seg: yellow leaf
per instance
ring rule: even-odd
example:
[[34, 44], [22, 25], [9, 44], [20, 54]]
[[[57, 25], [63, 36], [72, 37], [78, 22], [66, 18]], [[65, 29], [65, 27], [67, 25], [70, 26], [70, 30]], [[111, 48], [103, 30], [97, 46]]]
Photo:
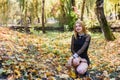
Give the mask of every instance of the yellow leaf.
[[21, 74], [19, 70], [14, 70], [14, 71], [16, 75], [15, 77], [17, 78], [21, 77]]
[[56, 80], [55, 77], [49, 77], [48, 80]]
[[76, 78], [76, 75], [74, 71], [72, 70], [70, 70], [69, 75], [70, 77], [75, 78]]
[[63, 68], [59, 65], [57, 68], [57, 71], [61, 71], [62, 69]]
[[49, 53], [48, 56], [49, 58], [54, 57], [54, 54], [53, 53]]
[[49, 77], [47, 76], [52, 76], [54, 74], [51, 72], [46, 72], [46, 76]]
[[37, 80], [41, 80], [43, 79], [37, 78], [35, 79]]

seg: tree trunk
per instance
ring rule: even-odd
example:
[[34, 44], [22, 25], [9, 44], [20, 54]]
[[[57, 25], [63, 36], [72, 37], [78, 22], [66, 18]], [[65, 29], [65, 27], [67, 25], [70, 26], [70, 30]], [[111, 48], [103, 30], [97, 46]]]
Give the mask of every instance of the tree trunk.
[[38, 16], [37, 20], [38, 18], [38, 23], [40, 23], [40, 18]]
[[45, 0], [42, 0], [42, 32], [45, 33], [45, 29], [44, 20], [44, 8]]
[[88, 4], [86, 7], [87, 13], [87, 17], [89, 17], [89, 13], [90, 13], [88, 6], [89, 8]]
[[118, 11], [118, 20], [120, 20], [120, 11]]
[[26, 0], [25, 5], [25, 9], [24, 16], [25, 14], [24, 19], [24, 26], [26, 26], [25, 28], [26, 30], [28, 26], [27, 21], [27, 14], [28, 8], [27, 10], [28, 6], [28, 2]]
[[85, 6], [85, 1], [87, 0], [83, 0], [83, 2], [81, 12], [81, 16], [80, 20], [83, 21], [84, 10]]
[[117, 4], [115, 4], [115, 18], [117, 21]]
[[[75, 7], [75, 0], [71, 0], [72, 7]], [[73, 9], [74, 11], [74, 8]]]
[[[62, 28], [67, 21], [66, 18], [65, 5], [64, 6], [65, 1], [64, 0], [60, 0], [60, 7], [61, 5], [60, 10], [61, 14], [60, 17], [60, 26], [62, 26]], [[70, 11], [69, 12], [70, 14]]]
[[111, 31], [109, 26], [108, 26], [106, 18], [104, 14], [104, 10], [103, 6], [104, 0], [97, 0], [96, 3], [96, 14], [101, 27], [101, 28], [106, 40], [109, 41], [113, 41], [115, 38]]

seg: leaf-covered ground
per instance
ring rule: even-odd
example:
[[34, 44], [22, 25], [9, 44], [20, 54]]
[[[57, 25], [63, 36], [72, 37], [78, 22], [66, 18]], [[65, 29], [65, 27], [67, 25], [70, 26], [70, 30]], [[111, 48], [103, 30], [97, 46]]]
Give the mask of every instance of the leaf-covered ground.
[[[71, 56], [70, 48], [70, 44], [72, 32], [49, 32], [46, 34], [39, 33], [39, 35], [27, 34], [11, 30], [8, 28], [4, 28], [0, 27], [0, 62], [1, 60], [0, 67], [0, 79], [17, 80], [40, 80], [44, 79], [51, 80], [73, 80], [71, 79], [76, 77], [73, 71], [68, 71], [65, 65], [69, 56]], [[120, 78], [120, 34], [118, 33], [114, 33], [116, 40], [111, 42], [106, 42], [102, 34], [98, 33], [90, 33], [92, 37], [92, 38], [88, 53], [89, 56], [91, 61], [91, 65], [89, 67], [89, 75], [91, 79], [98, 80], [119, 80]], [[77, 78], [76, 80], [81, 80], [81, 78]]]

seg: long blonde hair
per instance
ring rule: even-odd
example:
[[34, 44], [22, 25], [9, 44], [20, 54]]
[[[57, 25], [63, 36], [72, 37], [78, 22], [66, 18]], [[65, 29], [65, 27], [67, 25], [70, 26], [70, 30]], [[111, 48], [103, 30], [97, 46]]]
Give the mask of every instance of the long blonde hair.
[[82, 30], [84, 34], [88, 34], [87, 33], [84, 22], [79, 20], [77, 20], [74, 25], [74, 33], [75, 39], [77, 39], [77, 35], [76, 28], [76, 24], [80, 24], [82, 26]]

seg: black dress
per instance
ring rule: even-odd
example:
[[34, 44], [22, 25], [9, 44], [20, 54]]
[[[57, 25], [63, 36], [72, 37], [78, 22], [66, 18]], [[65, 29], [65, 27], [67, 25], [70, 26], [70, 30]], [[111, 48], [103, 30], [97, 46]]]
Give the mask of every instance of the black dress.
[[90, 42], [91, 38], [91, 36], [87, 34], [83, 34], [85, 35], [77, 35], [77, 38], [74, 37], [74, 35], [72, 36], [71, 45], [71, 51], [73, 54], [76, 53], [82, 58], [85, 58], [87, 60], [88, 66], [90, 63], [90, 61], [87, 53]]

